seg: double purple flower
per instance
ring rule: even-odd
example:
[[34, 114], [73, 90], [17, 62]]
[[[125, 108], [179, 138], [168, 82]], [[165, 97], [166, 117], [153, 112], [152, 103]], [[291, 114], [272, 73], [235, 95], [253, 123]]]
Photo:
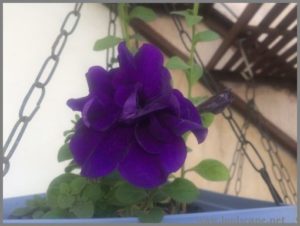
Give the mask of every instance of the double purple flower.
[[86, 75], [89, 88], [89, 95], [82, 98], [69, 100], [68, 104], [74, 111], [81, 111], [82, 115], [76, 126], [75, 133], [71, 139], [70, 146], [74, 159], [81, 167], [81, 175], [91, 178], [97, 178], [106, 175], [117, 169], [124, 179], [136, 186], [147, 188], [156, 187], [166, 182], [169, 174], [178, 170], [183, 164], [187, 156], [186, 146], [182, 136], [185, 132], [190, 131], [195, 135], [200, 144], [207, 136], [207, 129], [203, 127], [198, 111], [189, 100], [184, 97], [178, 90], [172, 88], [170, 83], [171, 79], [169, 71], [163, 65], [163, 55], [154, 45], [144, 44], [135, 55], [131, 54], [124, 42], [118, 45], [118, 53], [119, 67], [109, 71], [97, 66], [91, 67]]

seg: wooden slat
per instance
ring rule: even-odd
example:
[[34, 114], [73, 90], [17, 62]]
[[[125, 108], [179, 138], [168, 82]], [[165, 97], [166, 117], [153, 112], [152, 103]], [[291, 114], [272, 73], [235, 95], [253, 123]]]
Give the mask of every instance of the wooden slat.
[[[271, 9], [265, 17], [259, 24], [257, 27], [269, 27], [271, 24], [276, 18], [288, 5], [287, 3], [278, 3]], [[250, 62], [257, 60], [257, 54], [262, 54], [262, 50], [264, 49], [253, 49], [253, 50], [248, 52], [247, 55]], [[258, 39], [261, 34], [268, 32], [257, 29], [253, 31], [252, 30], [252, 34], [249, 39], [251, 39], [256, 42], [259, 42]], [[245, 67], [246, 66], [242, 65], [236, 69], [239, 71], [240, 71], [244, 69]], [[268, 33], [267, 33], [268, 35], [267, 39], [268, 38], [270, 34]]]
[[[250, 116], [250, 121], [256, 125], [255, 120], [257, 117], [261, 119], [260, 120], [262, 128], [268, 132], [272, 138], [289, 151], [292, 155], [297, 156], [297, 143], [285, 133], [260, 113], [256, 111], [249, 113], [247, 104], [243, 101], [240, 97], [233, 93], [233, 102], [231, 106], [240, 113], [245, 116]], [[164, 51], [167, 56], [172, 56], [176, 55], [183, 59], [188, 62], [189, 56], [184, 53], [175, 46], [166, 38], [159, 33], [153, 28], [147, 24], [139, 20], [132, 20], [131, 24], [135, 31], [144, 36], [144, 37]], [[219, 87], [225, 88], [225, 86], [218, 82], [217, 83]], [[205, 86], [207, 85], [201, 80], [199, 81]], [[217, 80], [216, 76], [213, 77]]]
[[[295, 93], [297, 90], [297, 83], [292, 79], [283, 77], [275, 76], [258, 76], [254, 78], [255, 84], [259, 85], [270, 86], [273, 88], [278, 89], [287, 89], [287, 90]], [[224, 70], [223, 69], [221, 70], [212, 70], [210, 71], [215, 77], [218, 81], [227, 82], [241, 83], [245, 83], [245, 79], [237, 72]], [[279, 69], [278, 67], [277, 70]]]
[[[273, 35], [268, 35], [268, 36], [261, 44], [261, 46], [265, 48], [267, 50], [263, 52], [265, 53], [260, 54], [260, 55], [255, 61], [253, 68], [255, 70], [259, 68], [268, 61], [267, 58], [269, 56], [273, 54], [274, 55], [276, 55], [276, 52], [271, 49], [269, 50], [266, 48], [279, 36]], [[294, 7], [290, 13], [278, 24], [277, 28], [285, 30], [296, 18], [297, 12], [297, 7]], [[237, 69], [240, 70], [242, 70], [242, 68]]]
[[[282, 59], [280, 60], [284, 63], [286, 59], [279, 56], [277, 56], [278, 51], [281, 49], [295, 37], [283, 37], [279, 42], [275, 44], [272, 48], [263, 55], [264, 59], [264, 61], [261, 61], [257, 63], [253, 66], [253, 70], [255, 70], [259, 68], [266, 68], [268, 70], [269, 67], [264, 67], [264, 63], [267, 61], [268, 61], [272, 60], [272, 56], [274, 56], [275, 54], [277, 60]], [[294, 30], [296, 30], [295, 28]]]
[[228, 34], [224, 39], [221, 45], [211, 59], [207, 65], [207, 69], [212, 69], [216, 65], [223, 55], [228, 49], [231, 46], [235, 39], [239, 34], [241, 30], [249, 21], [255, 14], [261, 6], [261, 4], [249, 4], [243, 12], [239, 19], [236, 23], [228, 33]]

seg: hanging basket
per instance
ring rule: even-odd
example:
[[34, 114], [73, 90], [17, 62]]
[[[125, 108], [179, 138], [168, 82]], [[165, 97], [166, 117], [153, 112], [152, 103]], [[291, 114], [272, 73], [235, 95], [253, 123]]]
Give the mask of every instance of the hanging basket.
[[[237, 197], [204, 190], [200, 190], [200, 194], [198, 201], [192, 204], [192, 209], [198, 210], [192, 213], [168, 215], [164, 216], [162, 223], [297, 223], [297, 208], [293, 205], [286, 205], [278, 206], [271, 202], [264, 201], [246, 198]], [[74, 223], [78, 224], [93, 223], [139, 223], [138, 219], [133, 217], [123, 218], [103, 218], [81, 219], [9, 219], [10, 213], [16, 208], [25, 206], [26, 201], [32, 198], [34, 195], [24, 196], [4, 199], [3, 205], [4, 209], [3, 214], [3, 224], [23, 224], [68, 223], [72, 224]], [[45, 196], [45, 194], [41, 194], [41, 196]]]

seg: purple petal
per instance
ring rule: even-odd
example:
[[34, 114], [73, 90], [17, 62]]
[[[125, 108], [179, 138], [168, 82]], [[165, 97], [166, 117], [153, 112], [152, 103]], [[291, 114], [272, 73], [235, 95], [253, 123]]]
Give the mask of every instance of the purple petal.
[[166, 149], [175, 149], [177, 148], [176, 143], [174, 143], [177, 137], [169, 130], [161, 125], [159, 121], [157, 120], [155, 116], [151, 116], [148, 122], [142, 122], [136, 125], [135, 133], [136, 139], [140, 146], [146, 151], [150, 153], [161, 153]]
[[133, 144], [129, 147], [129, 151], [127, 155], [120, 163], [118, 168], [121, 176], [129, 182], [136, 186], [144, 188], [153, 188], [163, 184], [167, 181], [167, 175], [161, 167], [160, 162], [159, 155], [156, 155], [145, 152], [137, 143], [131, 143]]
[[76, 131], [74, 135], [72, 137], [69, 145], [70, 149], [75, 161], [80, 165], [81, 165], [86, 161], [92, 150], [94, 150], [98, 143], [101, 136], [101, 133], [91, 129], [87, 128], [82, 122], [82, 120], [81, 120], [77, 122], [76, 127]]
[[137, 67], [137, 79], [143, 86], [143, 91], [144, 97], [148, 99], [152, 99], [162, 94], [166, 88], [170, 88], [170, 76], [167, 70], [163, 66], [163, 56], [159, 49], [153, 45], [149, 44], [144, 44], [139, 50], [135, 56], [135, 60]]
[[135, 88], [131, 94], [127, 99], [124, 104], [121, 117], [122, 120], [132, 119], [137, 113], [138, 107], [138, 91], [140, 86], [137, 84], [135, 87]]
[[169, 114], [165, 113], [167, 114], [160, 114], [159, 117], [159, 121], [173, 132], [175, 135], [180, 136], [189, 131], [192, 131], [195, 136], [197, 139], [198, 143], [202, 143], [205, 139], [207, 135], [208, 131], [208, 129], [204, 127], [200, 124], [189, 120], [180, 118], [176, 116]]
[[86, 103], [90, 98], [90, 96], [85, 96], [87, 97], [84, 97], [76, 99], [70, 99], [67, 101], [67, 105], [74, 111], [82, 111], [84, 107], [84, 106]]
[[223, 111], [232, 101], [232, 94], [229, 90], [225, 90], [221, 92], [210, 98], [198, 106], [199, 111], [202, 112], [211, 112], [215, 114], [217, 114]]
[[124, 86], [126, 85], [119, 85], [116, 89], [116, 90], [114, 97], [114, 101], [118, 106], [123, 107], [124, 104], [128, 98], [132, 93], [134, 89], [134, 86], [132, 85]]
[[85, 105], [82, 113], [83, 121], [87, 127], [89, 127], [99, 131], [102, 131], [107, 129], [113, 125], [117, 120], [120, 113], [118, 108], [112, 104], [108, 105], [103, 104], [98, 98], [91, 98]]
[[118, 59], [120, 66], [120, 68], [124, 69], [130, 75], [135, 69], [135, 64], [133, 55], [131, 53], [127, 47], [125, 42], [121, 42], [118, 46]]
[[97, 66], [93, 66], [95, 67], [91, 67], [86, 75], [90, 93], [93, 96], [97, 96], [103, 102], [107, 104], [110, 104], [112, 97], [113, 94], [112, 79], [108, 72], [103, 69], [104, 68]]
[[94, 178], [106, 175], [115, 169], [119, 161], [123, 158], [126, 153], [126, 148], [132, 138], [133, 134], [133, 130], [128, 128], [116, 128], [104, 133], [98, 132], [94, 130], [88, 128], [81, 123], [78, 124], [76, 132], [71, 139], [70, 144], [70, 149], [73, 155], [74, 159], [81, 167], [81, 173], [82, 175], [90, 178]]
[[161, 164], [167, 174], [174, 172], [181, 168], [185, 161], [187, 155], [186, 146], [184, 140], [180, 137], [174, 137], [174, 140], [172, 141], [172, 145], [167, 145], [160, 154], [160, 156]]

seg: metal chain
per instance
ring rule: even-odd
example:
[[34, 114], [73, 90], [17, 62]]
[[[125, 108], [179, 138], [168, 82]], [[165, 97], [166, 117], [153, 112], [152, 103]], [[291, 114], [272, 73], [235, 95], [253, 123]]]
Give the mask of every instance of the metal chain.
[[[258, 130], [261, 136], [261, 142], [264, 148], [267, 152], [272, 164], [272, 170], [275, 177], [280, 187], [285, 203], [292, 204], [292, 202], [297, 203], [297, 198], [296, 191], [292, 182], [289, 174], [287, 170], [283, 164], [278, 152], [278, 148], [276, 144], [271, 140], [267, 133], [262, 126], [260, 121], [257, 117], [255, 120], [259, 130]], [[244, 49], [243, 44], [245, 40], [239, 40], [239, 49], [246, 67], [242, 73], [248, 71], [250, 75], [246, 81], [247, 87], [251, 86], [253, 90], [255, 81], [253, 72], [250, 64]], [[253, 110], [258, 107], [255, 102], [255, 91], [249, 91], [249, 87], [246, 90], [246, 99], [250, 94], [248, 93], [254, 93], [250, 100], [252, 103], [249, 110]], [[293, 202], [292, 200], [287, 191], [286, 186], [287, 186], [290, 192], [293, 197]]]
[[[35, 115], [40, 108], [42, 102], [45, 96], [45, 89], [47, 85], [50, 81], [59, 62], [60, 56], [66, 44], [69, 35], [73, 33], [77, 25], [80, 18], [80, 11], [82, 7], [83, 3], [76, 3], [74, 9], [67, 14], [61, 26], [59, 34], [55, 40], [51, 48], [51, 52], [50, 56], [46, 58], [40, 69], [36, 78], [33, 83], [29, 89], [22, 102], [21, 106], [19, 110], [19, 118], [13, 127], [4, 145], [3, 150], [3, 176], [5, 176], [9, 170], [10, 166], [10, 159], [14, 153], [29, 123]], [[35, 107], [30, 111], [26, 114], [25, 110], [29, 102], [34, 99], [34, 93], [38, 92], [38, 98], [36, 102]], [[47, 69], [50, 72], [46, 73]]]
[[[271, 180], [267, 171], [265, 163], [262, 158], [255, 146], [246, 138], [236, 120], [233, 116], [231, 108], [227, 107], [222, 113], [223, 117], [227, 120], [231, 128], [238, 140], [241, 144], [241, 149], [247, 159], [255, 171], [257, 171], [265, 182], [269, 189], [276, 204], [280, 205], [282, 202], [282, 200], [275, 188]], [[190, 51], [189, 47], [191, 44], [191, 38], [190, 36], [183, 26], [180, 19], [175, 15], [171, 15], [173, 21], [177, 29], [182, 42], [184, 45], [187, 51]], [[196, 54], [196, 62], [200, 64], [204, 70], [206, 76], [203, 76], [203, 80], [209, 89], [213, 93], [219, 93], [220, 89], [219, 85], [214, 80], [209, 72], [203, 67], [203, 63], [197, 51]], [[170, 11], [167, 4], [164, 5], [164, 6], [168, 13]], [[250, 152], [254, 153], [254, 157], [250, 157]], [[177, 9], [172, 4], [174, 12]]]
[[[109, 4], [109, 17], [108, 32], [108, 36], [116, 36], [116, 23], [117, 15], [116, 4]], [[115, 47], [111, 47], [106, 50], [106, 62], [107, 70], [111, 70], [116, 62], [115, 51]]]

